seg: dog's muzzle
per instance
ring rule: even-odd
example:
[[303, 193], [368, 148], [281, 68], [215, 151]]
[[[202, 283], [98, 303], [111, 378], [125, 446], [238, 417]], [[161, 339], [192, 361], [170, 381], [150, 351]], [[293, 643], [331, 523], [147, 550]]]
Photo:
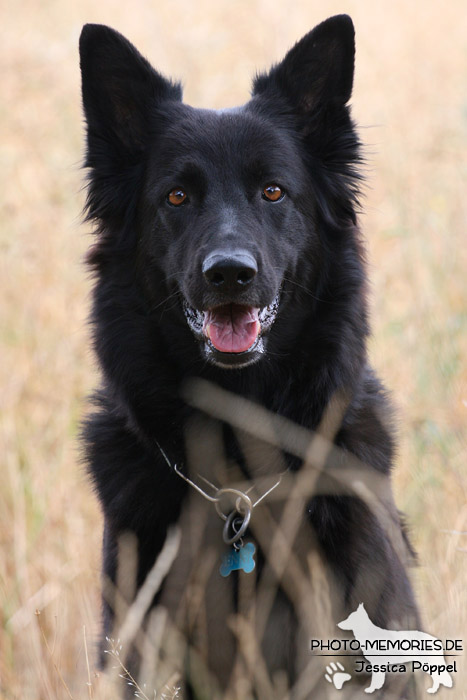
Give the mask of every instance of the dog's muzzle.
[[184, 312], [188, 325], [200, 342], [206, 359], [223, 368], [242, 368], [258, 360], [265, 352], [266, 335], [274, 322], [279, 308], [280, 292], [270, 304], [262, 309], [244, 304], [229, 303], [215, 306], [205, 311], [201, 311], [194, 308], [185, 300], [184, 305]]

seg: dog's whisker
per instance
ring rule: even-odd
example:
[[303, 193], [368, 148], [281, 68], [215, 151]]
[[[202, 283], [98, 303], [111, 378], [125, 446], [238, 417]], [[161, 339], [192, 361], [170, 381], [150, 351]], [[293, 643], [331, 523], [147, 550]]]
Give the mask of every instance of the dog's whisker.
[[150, 309], [151, 313], [152, 313], [162, 306], [175, 297], [180, 297], [180, 294], [178, 290], [177, 290], [166, 297], [160, 302], [154, 306]]
[[[295, 280], [291, 278], [284, 275], [283, 280], [293, 285], [298, 288], [304, 292], [309, 296], [315, 300], [323, 303], [330, 304], [334, 304], [337, 302], [327, 299], [323, 299], [319, 297], [314, 294], [306, 287]], [[287, 290], [283, 290], [283, 294], [284, 292]]]

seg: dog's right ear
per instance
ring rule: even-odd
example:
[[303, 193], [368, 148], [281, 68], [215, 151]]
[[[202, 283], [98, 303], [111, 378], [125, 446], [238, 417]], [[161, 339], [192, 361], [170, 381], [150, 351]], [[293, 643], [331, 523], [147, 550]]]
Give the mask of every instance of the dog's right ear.
[[101, 153], [111, 148], [115, 156], [119, 154], [127, 158], [142, 151], [147, 143], [151, 120], [151, 114], [157, 104], [165, 100], [181, 100], [181, 86], [166, 79], [152, 68], [148, 62], [127, 39], [114, 30], [104, 25], [86, 24], [83, 28], [79, 41], [83, 104], [88, 128], [88, 166], [93, 166], [93, 153]]

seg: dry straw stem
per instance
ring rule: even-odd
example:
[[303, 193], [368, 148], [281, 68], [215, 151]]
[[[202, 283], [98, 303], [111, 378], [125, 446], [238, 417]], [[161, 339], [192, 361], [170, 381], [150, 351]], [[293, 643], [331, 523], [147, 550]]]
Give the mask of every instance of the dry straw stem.
[[[183, 396], [187, 403], [228, 424], [280, 449], [303, 459], [306, 464], [308, 471], [300, 487], [307, 485], [308, 490], [318, 495], [320, 486], [316, 482], [327, 459], [330, 465], [326, 465], [326, 473], [335, 483], [334, 494], [352, 492], [352, 483], [357, 480], [364, 480], [373, 493], [382, 498], [387, 495], [387, 483], [385, 478], [374, 470], [369, 470], [358, 458], [336, 446], [318, 430], [314, 432], [270, 411], [265, 408], [202, 379], [188, 380], [183, 389]], [[336, 419], [340, 418], [342, 411], [341, 399], [331, 403], [325, 418], [326, 424], [333, 411], [337, 408]], [[284, 475], [281, 486], [286, 483], [285, 491], [289, 492], [295, 483], [296, 475], [290, 476]], [[280, 489], [272, 493], [268, 500], [282, 497]], [[345, 464], [345, 471], [331, 465]], [[310, 470], [314, 471], [314, 476], [310, 477]]]
[[87, 683], [88, 693], [89, 700], [92, 700], [93, 696], [93, 690], [91, 678], [91, 673], [88, 652], [86, 634], [86, 628], [83, 624], [83, 639], [85, 654], [86, 663], [86, 667], [88, 679]]
[[45, 644], [49, 657], [58, 676], [62, 685], [65, 690], [68, 697], [73, 700], [73, 697], [54, 659], [53, 654], [50, 648], [46, 637], [43, 630], [40, 619], [41, 611], [36, 610], [35, 614], [44, 644]]
[[129, 669], [128, 669], [120, 655], [123, 650], [120, 640], [115, 641], [111, 638], [109, 641], [111, 648], [108, 652], [117, 664], [116, 669], [121, 671], [119, 677], [126, 681], [126, 685], [134, 688], [134, 696], [146, 700], [150, 700], [145, 691], [134, 677]]
[[275, 694], [268, 671], [260, 650], [258, 638], [254, 626], [242, 616], [238, 615], [234, 619], [230, 620], [229, 625], [238, 640], [239, 647], [246, 669], [246, 677], [257, 690], [260, 698], [274, 698]]
[[128, 610], [125, 618], [120, 628], [118, 636], [123, 646], [128, 647], [134, 639], [150, 606], [153, 599], [176, 556], [180, 543], [180, 533], [178, 528], [171, 528], [168, 532], [163, 548], [155, 563], [148, 574], [134, 601]]

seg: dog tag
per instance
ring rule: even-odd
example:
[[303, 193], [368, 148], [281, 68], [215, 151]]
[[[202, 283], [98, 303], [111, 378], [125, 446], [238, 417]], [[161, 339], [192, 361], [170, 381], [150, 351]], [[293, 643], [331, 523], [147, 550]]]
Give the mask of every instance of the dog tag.
[[255, 567], [255, 563], [253, 556], [256, 550], [255, 546], [251, 541], [238, 549], [234, 548], [224, 555], [220, 569], [220, 573], [223, 577], [227, 577], [233, 570], [242, 570], [246, 573], [250, 573]]

